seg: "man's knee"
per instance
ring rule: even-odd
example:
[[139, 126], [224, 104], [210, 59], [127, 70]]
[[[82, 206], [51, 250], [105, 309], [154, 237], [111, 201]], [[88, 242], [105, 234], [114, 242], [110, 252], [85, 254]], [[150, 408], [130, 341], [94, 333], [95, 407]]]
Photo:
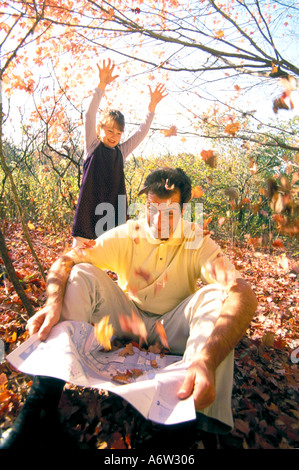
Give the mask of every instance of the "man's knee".
[[94, 276], [98, 278], [99, 277], [103, 274], [106, 274], [101, 269], [94, 265], [87, 263], [80, 263], [75, 265], [74, 265], [70, 273], [69, 277], [69, 281], [77, 281], [82, 278], [87, 277], [85, 276], [90, 277]]

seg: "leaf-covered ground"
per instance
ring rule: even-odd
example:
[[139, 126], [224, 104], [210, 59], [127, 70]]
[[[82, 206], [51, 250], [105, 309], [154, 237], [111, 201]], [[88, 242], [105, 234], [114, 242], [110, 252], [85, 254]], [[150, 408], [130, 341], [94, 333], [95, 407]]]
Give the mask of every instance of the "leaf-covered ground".
[[[235, 372], [232, 403], [235, 425], [233, 431], [227, 435], [210, 435], [197, 429], [195, 423], [189, 423], [185, 429], [179, 425], [165, 429], [144, 419], [133, 407], [117, 396], [106, 392], [66, 385], [60, 404], [60, 417], [65, 428], [78, 442], [82, 449], [139, 449], [152, 448], [161, 450], [166, 447], [186, 449], [232, 448], [253, 449], [293, 449], [299, 447], [298, 418], [298, 384], [299, 337], [298, 333], [299, 311], [298, 307], [299, 263], [292, 254], [295, 250], [287, 250], [281, 245], [271, 255], [266, 251], [255, 251], [251, 248], [236, 248], [228, 244], [223, 247], [242, 274], [251, 284], [259, 300], [259, 306], [254, 319], [246, 335], [235, 350]], [[42, 305], [45, 299], [44, 292], [45, 285], [36, 267], [23, 236], [20, 225], [5, 225], [5, 238], [15, 268], [28, 296], [36, 309]], [[25, 327], [27, 318], [10, 282], [6, 281], [0, 287], [0, 338], [7, 354], [26, 339]], [[0, 365], [0, 430], [7, 429], [18, 414], [30, 387], [32, 378], [13, 370], [5, 360]], [[70, 236], [64, 237], [48, 233], [39, 227], [31, 228], [30, 232], [36, 252], [46, 272], [58, 254], [70, 248]]]

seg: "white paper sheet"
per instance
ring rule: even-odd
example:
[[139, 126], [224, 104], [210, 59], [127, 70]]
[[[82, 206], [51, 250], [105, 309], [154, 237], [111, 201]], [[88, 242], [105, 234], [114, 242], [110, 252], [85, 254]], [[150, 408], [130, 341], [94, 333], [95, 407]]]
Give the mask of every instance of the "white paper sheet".
[[[30, 375], [43, 375], [59, 378], [75, 385], [107, 390], [117, 394], [125, 399], [139, 411], [144, 417], [156, 422], [164, 424], [172, 424], [192, 420], [196, 417], [194, 402], [192, 397], [185, 400], [179, 400], [176, 394], [183, 380], [187, 366], [180, 356], [154, 354], [134, 347], [134, 355], [123, 356], [119, 355], [120, 350], [105, 352], [99, 345], [94, 335], [93, 326], [87, 323], [66, 321], [58, 324], [54, 327], [46, 341], [40, 342], [35, 334], [6, 357], [7, 361], [20, 371]], [[127, 381], [123, 384], [114, 380], [115, 375], [120, 376], [124, 374]], [[151, 360], [156, 361], [157, 367], [153, 367]], [[143, 374], [137, 377], [139, 371]]]

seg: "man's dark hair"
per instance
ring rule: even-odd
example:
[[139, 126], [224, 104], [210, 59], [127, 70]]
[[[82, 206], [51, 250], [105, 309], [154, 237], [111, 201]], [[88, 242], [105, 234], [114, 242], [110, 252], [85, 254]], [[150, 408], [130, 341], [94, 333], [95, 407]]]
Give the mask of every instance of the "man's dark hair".
[[146, 178], [143, 187], [139, 193], [139, 195], [143, 194], [147, 194], [150, 192], [152, 192], [160, 198], [165, 199], [171, 197], [178, 189], [181, 195], [181, 199], [180, 203], [182, 207], [182, 204], [188, 202], [191, 198], [191, 191], [192, 187], [191, 180], [183, 170], [179, 168], [164, 167], [164, 168], [157, 169], [150, 173]]

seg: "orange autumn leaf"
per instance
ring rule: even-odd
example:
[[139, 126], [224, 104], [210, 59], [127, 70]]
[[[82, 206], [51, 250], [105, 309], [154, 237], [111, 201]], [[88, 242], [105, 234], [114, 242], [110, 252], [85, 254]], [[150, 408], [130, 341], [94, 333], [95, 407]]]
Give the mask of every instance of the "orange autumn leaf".
[[279, 239], [277, 239], [272, 242], [272, 246], [278, 248], [283, 248], [283, 242]]
[[110, 350], [111, 348], [111, 341], [110, 341], [113, 335], [113, 328], [111, 324], [109, 324], [109, 320], [110, 316], [108, 315], [107, 315], [97, 324], [94, 327], [94, 332], [95, 336], [99, 343], [104, 349], [105, 350]]
[[220, 39], [224, 36], [224, 32], [223, 30], [219, 30], [215, 32], [215, 38]]
[[125, 348], [120, 351], [119, 351], [118, 355], [124, 357], [125, 357], [129, 355], [133, 355], [135, 354], [133, 349], [133, 345], [132, 343], [128, 343], [125, 347]]
[[212, 150], [202, 150], [201, 153], [202, 160], [209, 166], [214, 169], [217, 165], [217, 157], [216, 153]]
[[169, 129], [165, 130], [164, 131], [164, 137], [169, 137], [178, 135], [177, 134], [177, 127], [175, 126], [171, 126]]
[[167, 339], [166, 333], [164, 327], [161, 322], [158, 321], [156, 324], [156, 330], [158, 334], [162, 344], [166, 349], [170, 349], [169, 346]]
[[202, 150], [201, 152], [201, 156], [204, 161], [213, 156], [213, 154], [214, 154], [212, 150]]
[[109, 20], [111, 20], [114, 16], [114, 12], [113, 8], [109, 8], [108, 11], [103, 10], [103, 16]]
[[243, 205], [246, 204], [251, 204], [251, 202], [249, 198], [245, 198], [241, 200], [240, 204], [242, 205], [243, 203]]
[[80, 248], [82, 248], [86, 249], [91, 248], [95, 246], [96, 242], [95, 240], [87, 240], [89, 241], [84, 241], [84, 242]]
[[203, 194], [203, 192], [201, 188], [199, 187], [201, 186], [196, 186], [196, 187], [192, 189], [192, 197], [195, 198], [200, 198]]
[[203, 230], [207, 230], [208, 225], [212, 220], [212, 216], [209, 217], [203, 221]]
[[235, 136], [236, 132], [240, 129], [241, 125], [239, 122], [236, 122], [234, 123], [229, 124], [225, 127], [224, 131], [229, 134], [233, 136]]

